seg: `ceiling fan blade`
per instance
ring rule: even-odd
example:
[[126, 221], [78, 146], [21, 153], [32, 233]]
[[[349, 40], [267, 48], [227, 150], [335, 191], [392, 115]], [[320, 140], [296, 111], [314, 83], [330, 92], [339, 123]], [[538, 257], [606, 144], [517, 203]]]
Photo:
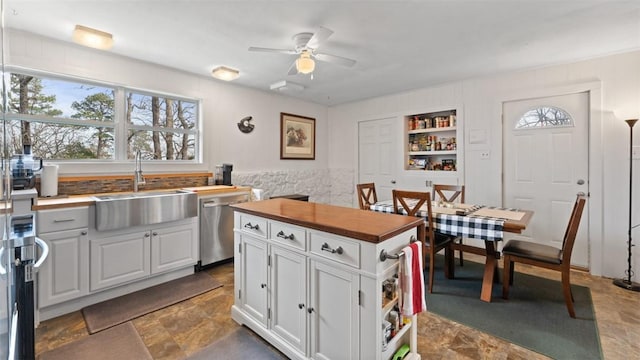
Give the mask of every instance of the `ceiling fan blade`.
[[260, 52], [264, 52], [281, 53], [295, 55], [298, 53], [294, 50], [288, 49], [275, 49], [271, 48], [253, 47], [249, 47], [248, 49], [249, 51]]
[[298, 74], [298, 71], [296, 65], [296, 61], [294, 61], [290, 67], [288, 71], [288, 75], [294, 75]]
[[318, 29], [313, 35], [306, 45], [309, 48], [313, 49], [317, 49], [320, 45], [323, 42], [330, 36], [333, 34], [333, 31], [329, 29], [323, 27], [319, 27]]
[[349, 67], [355, 66], [356, 60], [351, 59], [334, 55], [326, 54], [322, 53], [318, 53], [313, 56], [318, 60], [326, 62], [333, 63]]

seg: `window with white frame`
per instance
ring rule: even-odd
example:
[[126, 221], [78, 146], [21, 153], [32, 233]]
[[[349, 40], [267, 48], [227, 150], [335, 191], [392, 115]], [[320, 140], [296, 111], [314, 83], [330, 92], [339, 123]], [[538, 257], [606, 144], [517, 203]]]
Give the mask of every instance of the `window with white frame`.
[[523, 114], [516, 124], [515, 129], [547, 128], [548, 127], [560, 127], [573, 126], [573, 119], [565, 110], [551, 106], [542, 106], [530, 110]]
[[52, 160], [88, 161], [101, 161], [133, 159], [136, 150], [141, 150], [144, 160], [173, 160], [194, 161], [197, 157], [197, 150], [199, 105], [197, 100], [155, 93], [146, 93], [125, 88], [58, 77], [12, 72], [10, 76], [10, 88], [8, 102], [7, 145], [14, 154], [22, 153], [23, 145], [30, 145], [34, 156]]

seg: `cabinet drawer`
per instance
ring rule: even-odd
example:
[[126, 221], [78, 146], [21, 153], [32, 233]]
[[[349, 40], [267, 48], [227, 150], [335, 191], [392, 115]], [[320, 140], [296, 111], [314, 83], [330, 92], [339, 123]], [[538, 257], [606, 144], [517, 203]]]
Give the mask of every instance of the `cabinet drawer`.
[[40, 233], [65, 230], [88, 227], [88, 223], [89, 211], [88, 207], [78, 207], [76, 208], [55, 209], [49, 210], [42, 210], [37, 212], [36, 219], [37, 232]]
[[266, 239], [267, 237], [267, 223], [266, 219], [242, 213], [240, 216], [240, 230]]
[[275, 241], [279, 243], [284, 245], [289, 246], [305, 251], [306, 249], [306, 233], [305, 229], [288, 224], [272, 221], [270, 227], [270, 238]]
[[336, 261], [356, 268], [360, 268], [360, 244], [356, 242], [344, 238], [340, 238], [329, 234], [317, 232], [310, 232], [310, 252], [316, 255]]

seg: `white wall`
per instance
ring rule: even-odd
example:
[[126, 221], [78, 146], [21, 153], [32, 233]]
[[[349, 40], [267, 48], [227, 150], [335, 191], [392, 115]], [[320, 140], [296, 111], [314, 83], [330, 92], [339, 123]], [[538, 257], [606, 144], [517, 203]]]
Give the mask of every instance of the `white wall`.
[[[234, 175], [283, 170], [299, 172], [321, 170], [327, 172], [328, 164], [327, 135], [327, 110], [325, 106], [298, 100], [272, 92], [255, 90], [220, 81], [208, 76], [210, 69], [203, 69], [201, 76], [112, 54], [106, 51], [98, 51], [71, 43], [53, 40], [26, 32], [11, 30], [8, 34], [7, 65], [16, 66], [130, 87], [202, 99], [203, 164], [143, 164], [146, 173], [193, 171], [213, 171], [216, 164], [227, 163], [233, 164]], [[316, 160], [280, 160], [280, 111], [316, 118]], [[60, 174], [125, 173], [132, 171], [130, 162], [107, 164], [75, 164], [61, 163]], [[236, 124], [246, 116], [252, 116], [255, 129], [249, 134], [241, 133]], [[275, 194], [294, 190], [282, 189], [280, 184]], [[328, 185], [322, 191], [329, 193]]]
[[[591, 148], [601, 150], [590, 155], [590, 184], [593, 197], [590, 201], [590, 223], [593, 254], [591, 258], [593, 273], [613, 277], [624, 277], [627, 255], [626, 248], [628, 221], [628, 145], [629, 129], [623, 119], [640, 117], [640, 52], [636, 51], [569, 64], [456, 82], [333, 107], [329, 109], [329, 128], [331, 143], [329, 162], [331, 169], [353, 169], [353, 181], [357, 183], [357, 122], [390, 114], [412, 114], [413, 110], [462, 104], [464, 112], [464, 183], [467, 188], [466, 197], [469, 202], [501, 204], [501, 181], [502, 135], [501, 116], [502, 102], [520, 94], [554, 95], [559, 91], [589, 87], [595, 90], [591, 105]], [[640, 162], [634, 159], [634, 224], [640, 223]], [[487, 144], [468, 144], [469, 130], [482, 130], [487, 134]], [[632, 264], [636, 274], [640, 273], [640, 251], [636, 246]], [[484, 150], [491, 151], [491, 159], [480, 161], [479, 153]], [[635, 244], [640, 243], [640, 227], [632, 232]], [[640, 124], [634, 134], [634, 143], [640, 144]], [[398, 147], [398, 162], [402, 163], [402, 149]], [[399, 182], [405, 176], [401, 172]], [[597, 168], [600, 173], [592, 173]]]

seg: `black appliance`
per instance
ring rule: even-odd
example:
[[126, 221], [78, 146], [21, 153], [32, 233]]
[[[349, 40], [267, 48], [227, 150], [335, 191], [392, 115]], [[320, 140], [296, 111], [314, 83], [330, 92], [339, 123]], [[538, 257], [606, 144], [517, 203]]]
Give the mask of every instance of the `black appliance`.
[[231, 173], [233, 168], [233, 164], [223, 164], [221, 165], [216, 165], [215, 176], [215, 185], [232, 185], [231, 180]]
[[23, 190], [35, 188], [36, 172], [42, 169], [42, 159], [33, 157], [31, 153], [31, 145], [23, 145], [23, 154], [17, 154], [13, 155], [10, 162], [11, 174], [11, 185], [13, 190]]
[[[8, 248], [10, 252], [11, 263], [9, 271], [11, 278], [12, 286], [11, 290], [14, 303], [12, 307], [14, 312], [11, 327], [16, 329], [15, 336], [12, 340], [14, 344], [14, 359], [35, 359], [35, 326], [34, 322], [35, 304], [34, 281], [36, 272], [48, 255], [48, 247], [45, 242], [35, 236], [34, 219], [34, 213], [26, 215], [16, 215], [11, 217], [11, 235]], [[36, 246], [41, 248], [40, 258], [36, 261]], [[0, 273], [7, 273], [5, 269], [0, 266]], [[0, 252], [4, 251], [3, 247]]]

